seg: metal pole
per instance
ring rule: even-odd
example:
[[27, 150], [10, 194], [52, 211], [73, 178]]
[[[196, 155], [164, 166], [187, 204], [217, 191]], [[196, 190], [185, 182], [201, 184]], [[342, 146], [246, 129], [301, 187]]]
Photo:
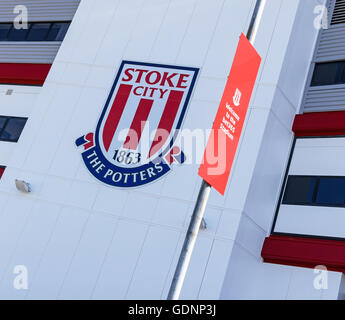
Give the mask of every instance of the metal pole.
[[[185, 277], [190, 261], [193, 250], [199, 230], [207, 203], [211, 189], [210, 185], [203, 179], [198, 196], [191, 219], [190, 223], [184, 242], [175, 272], [167, 298], [169, 300], [178, 300], [179, 298]], [[254, 42], [262, 16], [266, 0], [257, 0], [250, 25], [248, 30], [247, 37], [252, 45]]]
[[265, 5], [266, 5], [267, 0], [257, 0], [252, 17], [248, 30], [246, 37], [250, 41], [252, 45], [254, 44], [257, 33], [262, 17]]
[[167, 300], [178, 300], [191, 257], [203, 216], [207, 203], [211, 189], [211, 186], [204, 180], [203, 180], [195, 206], [188, 230], [186, 236], [176, 269], [172, 282], [168, 295]]

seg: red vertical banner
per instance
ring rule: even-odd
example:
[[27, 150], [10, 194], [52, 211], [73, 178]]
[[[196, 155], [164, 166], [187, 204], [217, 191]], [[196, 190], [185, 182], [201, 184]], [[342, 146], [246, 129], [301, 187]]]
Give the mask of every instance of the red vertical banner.
[[261, 58], [244, 34], [241, 34], [240, 40], [237, 49], [231, 70], [226, 85], [205, 151], [203, 161], [199, 170], [199, 175], [220, 193], [224, 195], [242, 131], [250, 100], [261, 62]]

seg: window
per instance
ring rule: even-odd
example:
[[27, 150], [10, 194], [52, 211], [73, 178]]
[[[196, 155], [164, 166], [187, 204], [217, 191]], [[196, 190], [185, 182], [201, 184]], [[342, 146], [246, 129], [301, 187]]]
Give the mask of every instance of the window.
[[317, 178], [313, 177], [290, 176], [287, 183], [283, 200], [283, 204], [311, 204], [313, 200], [314, 192], [315, 187]]
[[69, 27], [70, 22], [37, 22], [28, 24], [28, 29], [16, 29], [13, 24], [9, 23], [0, 23], [0, 41], [63, 41]]
[[0, 116], [0, 141], [17, 142], [26, 123], [27, 119], [27, 118], [12, 117]]
[[52, 24], [51, 28], [48, 33], [46, 41], [63, 41], [64, 38], [67, 32], [69, 27], [69, 23], [56, 23]]
[[315, 203], [319, 205], [345, 205], [345, 178], [320, 178], [318, 189], [316, 195]]
[[318, 63], [315, 66], [313, 75], [311, 83], [311, 86], [335, 85], [338, 84], [345, 84], [345, 61], [340, 61], [336, 62]]
[[2, 166], [0, 166], [0, 179], [1, 179], [6, 167]]
[[41, 41], [41, 40], [46, 38], [51, 25], [52, 24], [46, 23], [37, 23], [33, 24], [28, 32], [28, 34], [26, 40], [29, 41]]
[[[28, 32], [29, 29], [17, 29], [12, 25], [10, 30], [7, 36], [7, 41], [24, 41]], [[30, 25], [28, 25], [28, 28], [30, 28]]]
[[12, 24], [0, 24], [0, 41], [3, 41], [7, 39], [7, 34], [8, 36], [9, 31], [11, 28]]
[[291, 205], [327, 206], [336, 207], [345, 207], [345, 177], [336, 177], [314, 176], [289, 176], [284, 193], [282, 204]]
[[7, 119], [7, 117], [0, 117], [0, 131], [1, 131], [5, 124]]

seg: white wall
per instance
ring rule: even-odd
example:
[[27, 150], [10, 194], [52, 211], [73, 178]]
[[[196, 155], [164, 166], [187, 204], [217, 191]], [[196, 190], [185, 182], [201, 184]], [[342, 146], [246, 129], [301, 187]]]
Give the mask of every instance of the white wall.
[[[82, 0], [78, 10], [28, 122], [28, 129], [18, 145], [18, 149], [8, 161], [8, 168], [0, 184], [0, 225], [12, 236], [2, 237], [2, 246], [7, 249], [0, 252], [0, 298], [41, 298], [45, 299], [66, 298], [165, 298], [169, 287], [200, 182], [195, 164], [177, 167], [168, 175], [156, 183], [134, 190], [124, 190], [103, 186], [88, 173], [74, 144], [75, 139], [90, 130], [94, 130], [119, 65], [122, 59], [200, 67], [201, 71], [183, 128], [210, 128], [219, 103], [241, 31], [246, 31], [254, 1], [159, 0], [103, 1]], [[223, 280], [235, 230], [224, 205], [213, 200], [206, 212], [208, 229], [200, 234], [182, 295], [183, 298], [218, 298]], [[28, 265], [30, 284], [28, 291], [16, 291], [11, 285], [14, 264]], [[18, 194], [13, 182], [16, 177], [30, 182], [34, 188], [31, 195]], [[237, 215], [229, 213], [231, 218], [237, 219]]]
[[[197, 67], [201, 70], [183, 127], [210, 129], [226, 82], [240, 33], [247, 30], [255, 0], [97, 0], [82, 0], [74, 19], [28, 121], [26, 131], [7, 163], [8, 167], [0, 184], [0, 298], [83, 299], [165, 299], [167, 294], [184, 236], [201, 181], [197, 174], [198, 165], [182, 165], [156, 183], [133, 190], [124, 190], [103, 186], [88, 173], [74, 142], [81, 134], [94, 130], [121, 59]], [[268, 0], [256, 46], [263, 59], [259, 80], [248, 115], [244, 134], [227, 193], [224, 198], [213, 191], [206, 212], [207, 230], [200, 232], [182, 294], [183, 299], [201, 299], [271, 297], [265, 293], [271, 288], [285, 292], [282, 275], [291, 274], [290, 268], [262, 264], [260, 258], [261, 245], [273, 218], [275, 204], [291, 143], [291, 123], [298, 106], [317, 31], [305, 23], [313, 20], [312, 2], [293, 0]], [[18, 264], [27, 265], [29, 273], [29, 291], [18, 291], [13, 288], [13, 267]], [[16, 177], [32, 183], [33, 191], [30, 195], [19, 194], [12, 183]], [[260, 290], [263, 279], [269, 284]], [[294, 25], [296, 12], [300, 23]], [[259, 282], [251, 281], [259, 275]]]
[[[343, 176], [345, 169], [344, 161], [345, 153], [345, 138], [310, 138], [306, 139], [297, 139], [288, 175], [295, 175], [333, 176]], [[345, 237], [344, 227], [345, 221], [344, 216], [345, 208], [305, 206], [294, 206], [281, 204], [275, 227], [276, 232], [292, 233], [296, 234], [343, 238]]]
[[322, 291], [316, 290], [313, 285], [314, 270], [274, 265], [263, 263], [260, 254], [264, 239], [269, 235], [293, 140], [292, 125], [295, 114], [299, 111], [306, 79], [318, 31], [314, 27], [314, 8], [321, 1], [298, 1], [285, 0], [281, 1], [268, 1], [265, 15], [276, 17], [270, 20], [271, 26], [262, 25], [259, 31], [259, 38], [256, 45], [258, 49], [266, 44], [264, 65], [253, 101], [235, 171], [233, 173], [227, 200], [240, 215], [237, 233], [220, 298], [229, 299], [325, 299], [338, 297], [341, 275], [335, 272], [329, 277], [330, 289]]
[[[7, 116], [28, 117], [33, 111], [36, 100], [38, 96], [42, 89], [38, 87], [14, 86], [15, 85], [0, 85], [0, 116]], [[0, 166], [7, 164], [12, 154], [17, 148], [18, 151], [18, 146], [16, 143], [6, 142], [0, 142]], [[23, 131], [23, 136], [27, 131], [26, 126]], [[9, 94], [9, 89], [13, 93]]]

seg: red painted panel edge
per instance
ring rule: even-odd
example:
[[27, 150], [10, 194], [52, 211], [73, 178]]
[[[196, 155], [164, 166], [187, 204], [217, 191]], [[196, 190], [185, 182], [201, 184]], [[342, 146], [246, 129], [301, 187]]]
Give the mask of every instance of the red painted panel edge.
[[43, 85], [51, 67], [51, 64], [39, 64], [17, 63], [0, 63], [0, 84], [8, 84], [31, 85], [41, 86]]
[[322, 265], [327, 266], [328, 270], [341, 272], [345, 273], [345, 241], [341, 241], [299, 237], [271, 235], [271, 236], [265, 239], [261, 254], [264, 262], [271, 263], [303, 267], [309, 268], [313, 268], [318, 265]]
[[7, 167], [0, 166], [0, 179], [2, 178], [2, 174], [3, 175], [6, 168]]
[[328, 136], [345, 135], [345, 111], [333, 111], [331, 112], [320, 112], [300, 114], [295, 117], [292, 129], [296, 136]]

